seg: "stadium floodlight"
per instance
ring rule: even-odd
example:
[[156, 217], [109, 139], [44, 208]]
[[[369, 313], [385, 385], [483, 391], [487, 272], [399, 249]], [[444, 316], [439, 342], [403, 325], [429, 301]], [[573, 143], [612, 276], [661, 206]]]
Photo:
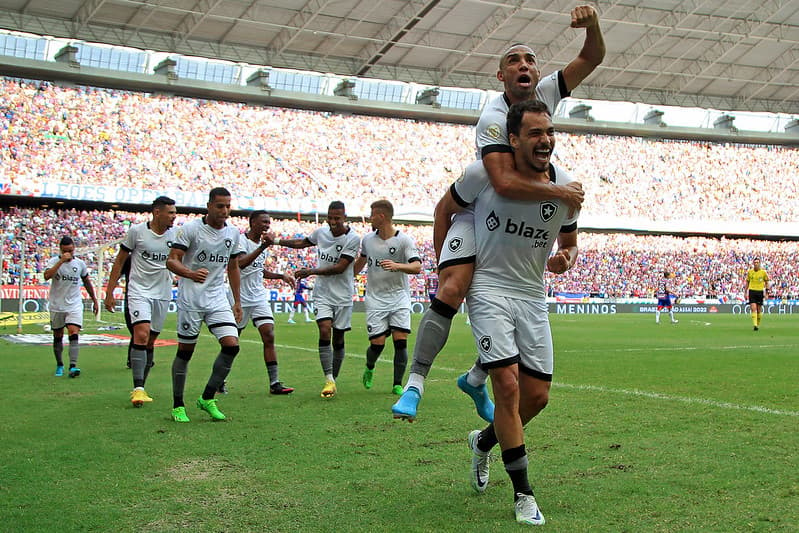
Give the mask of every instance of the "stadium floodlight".
[[727, 114], [723, 114], [714, 120], [713, 124], [714, 128], [718, 129], [729, 130], [734, 132], [738, 129], [733, 125], [735, 117], [731, 115]]
[[583, 119], [590, 122], [594, 120], [590, 113], [592, 106], [585, 104], [578, 104], [572, 108], [569, 112], [570, 118]]
[[334, 90], [334, 95], [338, 96], [342, 96], [346, 97], [351, 100], [357, 100], [358, 96], [354, 94], [353, 90], [355, 87], [355, 81], [351, 79], [345, 79], [338, 84]]
[[154, 69], [154, 73], [157, 75], [162, 75], [166, 76], [167, 80], [172, 81], [177, 80], [178, 76], [176, 70], [177, 62], [173, 59], [168, 57], [161, 61]]
[[73, 68], [80, 68], [80, 64], [77, 58], [79, 48], [70, 44], [61, 48], [54, 56], [54, 60], [57, 62], [66, 64]]
[[643, 120], [645, 125], [664, 127], [668, 125], [662, 120], [664, 113], [661, 111], [656, 109], [652, 109], [644, 116]]
[[249, 76], [246, 81], [247, 86], [259, 88], [267, 94], [270, 94], [272, 89], [269, 83], [270, 70], [264, 69], [257, 69], [254, 73]]
[[416, 99], [416, 104], [426, 105], [430, 105], [434, 108], [440, 108], [441, 106], [437, 99], [440, 93], [439, 88], [429, 88], [424, 90], [417, 94]]

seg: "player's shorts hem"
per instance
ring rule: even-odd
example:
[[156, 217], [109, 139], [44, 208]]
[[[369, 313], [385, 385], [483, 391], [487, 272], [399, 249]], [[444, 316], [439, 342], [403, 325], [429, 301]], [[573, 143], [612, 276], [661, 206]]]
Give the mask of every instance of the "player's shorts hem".
[[503, 359], [497, 360], [488, 361], [488, 362], [481, 360], [480, 362], [482, 367], [487, 370], [494, 368], [498, 368], [510, 366], [514, 364], [518, 364], [521, 359], [520, 355], [516, 355], [511, 357]]
[[525, 366], [522, 364], [519, 365], [519, 370], [526, 375], [547, 382], [552, 382], [552, 374], [548, 374]]
[[411, 329], [401, 327], [391, 326], [389, 331], [395, 332], [393, 331], [400, 332], [401, 332], [409, 334], [411, 333]]
[[335, 331], [340, 331], [347, 332], [353, 330], [351, 329], [353, 328], [349, 327], [342, 329], [334, 327], [332, 329]]
[[140, 320], [131, 323], [131, 326], [134, 327], [139, 324], [146, 323], [151, 323], [151, 320]]
[[389, 329], [377, 334], [369, 335], [368, 338], [370, 341], [377, 338], [381, 337], [385, 337], [389, 335], [391, 333], [391, 329]]
[[763, 305], [764, 297], [764, 291], [753, 290], [749, 290], [749, 294], [748, 303], [751, 304]]
[[196, 344], [197, 340], [198, 340], [199, 334], [198, 335], [190, 336], [186, 336], [178, 334], [177, 336], [180, 343], [181, 342], [187, 344]]
[[230, 327], [236, 329], [237, 329], [237, 325], [235, 323], [229, 322], [220, 322], [222, 323], [209, 324], [207, 329], [211, 330], [224, 327]]
[[438, 266], [439, 271], [449, 267], [464, 264], [472, 264], [476, 262], [476, 255], [466, 257], [453, 259], [442, 262]]

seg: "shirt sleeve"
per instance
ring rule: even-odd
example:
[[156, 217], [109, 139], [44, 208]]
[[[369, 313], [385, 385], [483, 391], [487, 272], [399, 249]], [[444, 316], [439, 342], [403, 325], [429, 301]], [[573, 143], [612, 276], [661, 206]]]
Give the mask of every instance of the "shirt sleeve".
[[360, 242], [360, 237], [354, 233], [351, 238], [346, 241], [345, 248], [341, 252], [341, 256], [346, 256], [354, 259], [357, 255], [359, 250]]
[[488, 177], [484, 167], [481, 161], [475, 161], [467, 166], [461, 176], [452, 186], [451, 190], [454, 198], [459, 205], [464, 206], [473, 203], [480, 193], [489, 183]]
[[139, 225], [137, 224], [129, 227], [128, 231], [120, 244], [120, 247], [129, 253], [133, 251], [135, 248], [136, 241]]
[[176, 233], [172, 247], [181, 250], [187, 250], [193, 238], [195, 223], [187, 223], [180, 227]]

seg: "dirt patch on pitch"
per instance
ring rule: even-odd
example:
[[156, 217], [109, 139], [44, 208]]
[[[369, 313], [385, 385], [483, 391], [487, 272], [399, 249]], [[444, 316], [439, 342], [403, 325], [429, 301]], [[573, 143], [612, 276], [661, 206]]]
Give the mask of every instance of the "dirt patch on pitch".
[[168, 476], [177, 481], [199, 481], [217, 478], [222, 474], [235, 472], [240, 469], [231, 463], [222, 459], [208, 458], [204, 459], [193, 459], [180, 463], [169, 468], [166, 472]]

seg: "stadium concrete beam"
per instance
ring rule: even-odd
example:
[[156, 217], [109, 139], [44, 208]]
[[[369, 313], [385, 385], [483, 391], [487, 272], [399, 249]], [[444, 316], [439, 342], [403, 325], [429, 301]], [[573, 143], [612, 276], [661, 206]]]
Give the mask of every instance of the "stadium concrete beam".
[[[76, 36], [72, 35], [71, 21], [49, 17], [25, 15], [14, 11], [0, 10], [0, 27], [37, 34], [76, 39], [205, 57], [213, 57], [238, 62], [324, 72], [345, 73], [353, 72], [361, 63], [350, 58], [322, 57], [287, 52], [277, 57], [261, 47], [215, 43], [189, 38], [181, 49], [174, 49], [174, 39], [169, 34], [106, 26], [90, 23]], [[603, 73], [609, 70], [604, 64], [577, 92], [577, 97], [606, 98], [602, 96], [587, 96], [589, 90], [592, 95], [616, 95], [607, 99], [648, 103], [656, 105], [678, 105], [682, 102], [725, 110], [797, 113], [797, 101], [786, 98], [782, 91], [779, 98], [753, 98], [745, 100], [739, 97], [704, 95], [680, 95], [659, 86], [640, 91], [625, 84], [622, 92], [615, 86], [598, 87]], [[378, 63], [369, 70], [370, 77], [435, 85], [439, 84], [440, 74], [439, 70], [399, 65], [382, 65]], [[454, 71], [449, 78], [452, 85], [490, 90], [500, 90], [493, 73]], [[765, 86], [764, 92], [779, 86], [784, 92], [791, 88], [789, 84], [771, 85], [771, 81], [758, 75], [742, 80], [748, 83], [757, 80]], [[485, 54], [486, 60], [495, 60], [495, 54]], [[671, 101], [664, 101], [663, 95], [671, 95]], [[654, 73], [640, 71], [650, 76]]]
[[[697, 74], [701, 73], [705, 76], [713, 70], [714, 66], [732, 53], [741, 41], [722, 36], [709, 47], [705, 49], [703, 54], [698, 58], [691, 58], [688, 68]], [[738, 19], [733, 26], [733, 31], [741, 30], [745, 30], [749, 33], [753, 33], [764, 24], [755, 25], [744, 19]], [[678, 87], [678, 92], [682, 92], [693, 80], [684, 78], [682, 86]]]
[[75, 33], [79, 33], [87, 25], [92, 21], [92, 19], [97, 12], [106, 2], [106, 0], [85, 0], [78, 10], [73, 20], [76, 26]]
[[371, 69], [377, 63], [401, 40], [433, 9], [439, 4], [440, 0], [430, 0], [426, 2], [411, 2], [405, 5], [399, 14], [391, 18], [389, 22], [377, 36], [377, 42], [369, 43], [362, 51], [360, 55], [368, 59], [353, 73], [357, 76], [365, 76]]
[[467, 59], [482, 45], [499, 30], [510, 19], [520, 12], [523, 1], [518, 1], [510, 7], [500, 7], [494, 10], [490, 17], [480, 25], [480, 31], [467, 37], [460, 42], [456, 48], [464, 51], [463, 55], [450, 55], [439, 68], [441, 72], [441, 83], [445, 84], [453, 72]]
[[276, 55], [282, 55], [286, 51], [288, 47], [309, 25], [330, 1], [309, 0], [302, 8], [298, 9], [287, 25], [282, 28], [278, 34], [269, 45]]
[[246, 7], [236, 19], [225, 32], [219, 40], [220, 44], [225, 43], [232, 32], [236, 29], [240, 22], [247, 22], [249, 18], [254, 11], [254, 9], [258, 4], [260, 0], [252, 0], [250, 4]]
[[[784, 74], [792, 70], [799, 71], [799, 51], [793, 49], [789, 49], [765, 67], [765, 71], [769, 79], [774, 80], [782, 78]], [[742, 95], [745, 102], [749, 102], [762, 92], [767, 86], [762, 84], [756, 87], [745, 87], [741, 90], [744, 91], [748, 88], [752, 89], [748, 95]], [[794, 89], [785, 99], [793, 98], [797, 93], [797, 88], [793, 83]], [[785, 79], [790, 80], [790, 76], [786, 76]]]
[[[692, 0], [684, 0], [675, 10], [663, 12], [656, 24], [647, 27], [647, 31], [624, 53], [620, 54], [616, 59], [605, 64], [606, 67], [618, 67], [623, 69], [613, 77], [605, 81], [604, 85], [610, 86], [617, 83], [620, 76], [629, 69], [637, 65], [646, 58], [647, 62], [647, 69], [655, 71], [662, 71], [661, 67], [651, 65], [652, 54], [650, 52], [663, 43], [667, 38], [673, 34], [673, 28], [677, 27], [703, 3]], [[636, 6], [633, 15], [641, 16], [637, 12], [641, 8]], [[682, 11], [678, 12], [679, 7], [685, 9], [688, 13]], [[658, 60], [663, 60], [662, 56], [658, 55]]]
[[203, 23], [222, 2], [222, 0], [197, 0], [191, 11], [185, 15], [178, 25], [174, 33], [177, 38], [176, 47], [183, 45], [188, 39]]

